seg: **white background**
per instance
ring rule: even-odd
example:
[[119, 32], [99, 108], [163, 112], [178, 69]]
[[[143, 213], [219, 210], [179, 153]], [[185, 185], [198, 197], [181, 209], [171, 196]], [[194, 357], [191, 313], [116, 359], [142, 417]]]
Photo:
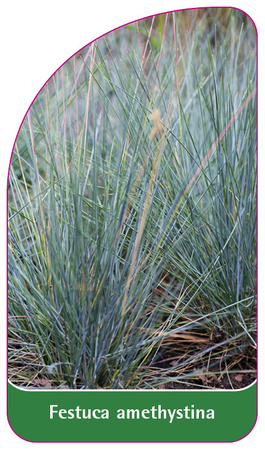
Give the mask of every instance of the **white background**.
[[201, 450], [214, 448], [239, 450], [253, 448], [260, 449], [265, 426], [264, 401], [264, 364], [262, 360], [264, 336], [262, 321], [265, 317], [264, 312], [263, 285], [262, 281], [264, 265], [262, 256], [264, 219], [262, 194], [264, 190], [263, 162], [262, 147], [265, 120], [262, 112], [264, 100], [264, 18], [264, 9], [260, 0], [224, 2], [169, 0], [135, 0], [131, 1], [107, 0], [94, 2], [81, 0], [47, 0], [43, 1], [29, 0], [15, 0], [8, 2], [2, 2], [0, 12], [1, 18], [0, 41], [1, 48], [0, 59], [0, 131], [0, 197], [1, 225], [0, 229], [1, 325], [1, 413], [0, 420], [1, 440], [5, 448], [15, 446], [20, 449], [31, 448], [54, 449], [52, 448], [71, 449], [79, 445], [95, 449], [102, 444], [66, 444], [60, 443], [40, 444], [23, 441], [13, 433], [7, 422], [6, 415], [6, 287], [6, 192], [8, 168], [14, 141], [22, 120], [31, 102], [46, 81], [60, 65], [82, 47], [103, 34], [121, 25], [147, 16], [178, 9], [213, 6], [234, 7], [244, 10], [252, 19], [258, 29], [259, 47], [259, 215], [259, 353], [259, 418], [254, 430], [244, 439], [235, 443], [197, 444], [118, 444], [110, 443], [104, 445], [111, 449], [140, 447], [148, 449], [157, 449], [165, 446], [170, 449], [183, 448], [188, 450], [195, 447]]

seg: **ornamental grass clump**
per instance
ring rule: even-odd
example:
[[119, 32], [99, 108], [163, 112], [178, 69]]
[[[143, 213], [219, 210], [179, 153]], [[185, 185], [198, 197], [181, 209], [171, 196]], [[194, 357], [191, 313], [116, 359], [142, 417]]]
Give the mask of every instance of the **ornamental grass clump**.
[[225, 374], [232, 388], [236, 387], [232, 379], [233, 367], [244, 361], [243, 373], [254, 374], [253, 364], [246, 365], [255, 355], [256, 306], [256, 38], [254, 26], [246, 15], [231, 8], [211, 8], [165, 14], [133, 23], [110, 33], [84, 48], [65, 63], [44, 86], [32, 104], [23, 122], [15, 144], [11, 162], [8, 188], [9, 228], [9, 377], [12, 382], [25, 386], [121, 389], [166, 387], [200, 383], [211, 375], [220, 385]]

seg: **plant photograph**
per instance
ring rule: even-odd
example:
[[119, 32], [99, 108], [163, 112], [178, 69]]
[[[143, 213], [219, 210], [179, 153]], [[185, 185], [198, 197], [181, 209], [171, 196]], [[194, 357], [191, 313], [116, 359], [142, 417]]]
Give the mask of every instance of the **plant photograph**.
[[84, 47], [62, 65], [45, 84], [33, 101], [22, 123], [13, 148], [8, 179], [8, 375], [10, 383], [26, 388], [69, 389], [241, 389], [256, 381], [256, 179], [257, 135], [256, 113], [257, 67], [256, 29], [251, 19], [242, 11], [232, 8], [201, 8], [165, 13], [143, 19], [118, 28]]

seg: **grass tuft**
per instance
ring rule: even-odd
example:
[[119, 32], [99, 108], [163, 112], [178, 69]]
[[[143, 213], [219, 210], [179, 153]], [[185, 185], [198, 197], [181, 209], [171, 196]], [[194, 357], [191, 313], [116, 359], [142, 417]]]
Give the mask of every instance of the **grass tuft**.
[[225, 375], [233, 389], [233, 373], [254, 373], [253, 354], [255, 348], [256, 318], [256, 37], [253, 23], [240, 11], [230, 8], [210, 8], [162, 15], [134, 23], [110, 33], [83, 49], [64, 64], [46, 84], [32, 105], [23, 123], [14, 148], [9, 178], [9, 375], [12, 382], [25, 386], [120, 389], [192, 386], [219, 387]]

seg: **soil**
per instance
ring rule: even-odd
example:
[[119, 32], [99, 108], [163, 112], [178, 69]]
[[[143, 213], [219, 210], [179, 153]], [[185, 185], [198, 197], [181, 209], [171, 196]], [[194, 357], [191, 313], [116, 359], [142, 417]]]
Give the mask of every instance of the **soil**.
[[[224, 362], [217, 367], [213, 367], [210, 369], [202, 369], [199, 364], [195, 368], [193, 365], [193, 376], [186, 375], [182, 382], [178, 382], [172, 381], [160, 386], [159, 389], [241, 389], [250, 385], [257, 379], [256, 360], [256, 353], [253, 349], [249, 349], [247, 353], [240, 355], [236, 355], [233, 360], [229, 359], [228, 367], [227, 368]], [[169, 368], [169, 364], [174, 365], [174, 360], [171, 358], [166, 358], [159, 364], [161, 368]], [[199, 372], [194, 376], [194, 371]]]
[[[235, 352], [233, 357], [229, 353], [228, 349], [224, 350], [223, 357], [217, 357], [215, 365], [212, 357], [210, 367], [205, 367], [205, 361], [199, 360], [188, 367], [184, 366], [186, 368], [181, 371], [179, 361], [183, 360], [185, 353], [185, 345], [178, 347], [178, 353], [175, 348], [170, 347], [160, 355], [156, 362], [149, 368], [153, 374], [154, 382], [156, 379], [158, 372], [166, 371], [167, 382], [158, 386], [157, 389], [187, 390], [194, 389], [241, 389], [250, 385], [256, 380], [256, 352], [254, 348], [250, 347], [242, 353]], [[10, 370], [9, 380], [16, 385], [31, 388], [36, 388], [53, 389], [58, 387], [54, 380], [40, 374], [34, 377], [24, 372], [19, 375], [20, 370]], [[179, 381], [175, 381], [176, 375], [180, 377]], [[198, 344], [193, 346], [198, 350]], [[171, 376], [173, 381], [168, 381]], [[66, 385], [60, 387], [66, 389]]]

